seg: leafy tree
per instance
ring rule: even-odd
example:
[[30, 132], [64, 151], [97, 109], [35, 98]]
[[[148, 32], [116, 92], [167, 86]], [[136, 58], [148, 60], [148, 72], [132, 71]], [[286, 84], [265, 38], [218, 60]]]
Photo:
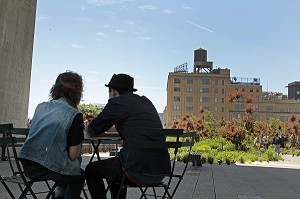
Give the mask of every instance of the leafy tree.
[[246, 129], [241, 120], [233, 120], [231, 121], [226, 123], [224, 126], [220, 127], [219, 132], [220, 135], [230, 141], [236, 146], [236, 150], [239, 150], [242, 142], [245, 138], [247, 130]]
[[197, 116], [188, 114], [184, 114], [181, 118], [177, 120], [173, 120], [171, 123], [170, 128], [179, 129], [183, 129], [185, 133], [186, 132], [191, 132], [195, 131], [196, 133], [196, 139], [195, 137], [196, 142], [200, 141], [200, 138], [212, 137], [216, 135], [216, 124], [214, 120], [213, 116], [210, 112], [202, 110], [199, 111], [199, 115]]
[[93, 116], [97, 116], [101, 111], [101, 108], [95, 106], [91, 104], [80, 104], [78, 107], [78, 108], [83, 114], [84, 121], [85, 123], [87, 122], [89, 117]]
[[275, 118], [271, 117], [269, 121], [269, 128], [270, 136], [273, 137], [276, 133], [280, 134], [284, 133], [287, 125], [285, 125], [282, 121], [277, 118]]

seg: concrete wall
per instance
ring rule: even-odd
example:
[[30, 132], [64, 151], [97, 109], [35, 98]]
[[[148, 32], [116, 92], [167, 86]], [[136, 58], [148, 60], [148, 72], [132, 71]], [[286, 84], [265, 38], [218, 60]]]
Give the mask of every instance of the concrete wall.
[[26, 127], [28, 113], [28, 109], [30, 85], [32, 58], [35, 21], [36, 13], [36, 0], [0, 0], [0, 123], [12, 122], [15, 127]]

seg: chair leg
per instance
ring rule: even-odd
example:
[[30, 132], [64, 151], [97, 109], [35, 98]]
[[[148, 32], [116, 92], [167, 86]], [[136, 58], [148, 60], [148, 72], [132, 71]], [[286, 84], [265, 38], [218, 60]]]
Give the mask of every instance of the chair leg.
[[31, 182], [30, 182], [27, 184], [25, 184], [25, 189], [24, 189], [19, 197], [19, 199], [23, 199], [26, 198], [27, 193], [30, 192], [30, 193], [34, 199], [38, 199], [35, 194], [33, 190], [31, 188], [33, 184], [32, 180]]
[[13, 199], [15, 199], [15, 197], [7, 185], [2, 177], [0, 175], [0, 178], [1, 182], [11, 197]]
[[86, 192], [83, 186], [83, 191], [82, 189], [85, 199], [88, 199], [87, 193]]
[[140, 197], [140, 199], [144, 198], [147, 199], [146, 194], [146, 190], [147, 192], [148, 187], [144, 187], [146, 188], [144, 189], [141, 187], [139, 187], [140, 190], [142, 194]]
[[154, 187], [152, 187], [153, 191], [153, 192], [155, 199], [157, 199], [157, 197], [156, 192]]
[[[49, 199], [52, 195], [54, 193], [56, 186], [57, 188], [57, 183], [54, 183], [54, 184], [50, 190], [49, 191], [45, 198], [45, 199]], [[47, 182], [47, 184], [48, 184], [48, 183]]]

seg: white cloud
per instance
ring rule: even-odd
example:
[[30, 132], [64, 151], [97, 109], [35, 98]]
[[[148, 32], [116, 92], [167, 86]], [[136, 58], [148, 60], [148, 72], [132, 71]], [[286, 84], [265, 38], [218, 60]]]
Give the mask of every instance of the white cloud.
[[135, 22], [127, 20], [126, 19], [125, 24], [130, 25], [135, 25]]
[[152, 40], [154, 38], [147, 36], [139, 36], [136, 38], [140, 39], [145, 40]]
[[185, 9], [190, 9], [192, 8], [187, 5], [183, 5], [182, 8]]
[[120, 33], [124, 33], [126, 31], [121, 29], [116, 29], [115, 32]]
[[161, 11], [165, 14], [172, 14], [173, 12], [174, 11], [167, 9], [165, 9]]
[[89, 4], [97, 6], [103, 6], [113, 4], [118, 4], [126, 2], [132, 2], [135, 0], [87, 0], [86, 2]]
[[73, 48], [78, 48], [76, 49], [83, 48], [83, 46], [78, 44], [71, 44], [72, 49]]
[[86, 10], [86, 8], [85, 4], [82, 4], [79, 8], [82, 10]]
[[153, 5], [141, 5], [143, 6], [139, 6], [138, 8], [144, 11], [149, 10], [156, 10], [159, 8]]
[[104, 23], [103, 28], [107, 29], [105, 28], [110, 28], [111, 26], [112, 25], [105, 24]]
[[96, 34], [101, 37], [104, 38], [108, 38], [110, 36], [108, 36], [102, 32], [97, 32]]
[[186, 20], [186, 22], [201, 29], [204, 30], [205, 30], [209, 32], [213, 32], [213, 31], [205, 27], [199, 25], [193, 22]]

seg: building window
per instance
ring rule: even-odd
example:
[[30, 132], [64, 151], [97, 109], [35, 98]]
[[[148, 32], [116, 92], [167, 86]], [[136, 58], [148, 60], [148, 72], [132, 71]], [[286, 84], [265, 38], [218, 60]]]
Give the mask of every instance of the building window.
[[180, 79], [178, 78], [174, 78], [174, 83], [180, 83]]
[[205, 110], [209, 111], [209, 109], [210, 111], [209, 106], [200, 106], [199, 109], [202, 110], [202, 109]]
[[173, 111], [174, 110], [180, 110], [180, 106], [178, 105], [174, 105]]
[[256, 92], [260, 92], [259, 88], [256, 88]]
[[286, 112], [286, 111], [285, 107], [280, 107], [280, 112]]
[[224, 85], [224, 82], [226, 81], [222, 80], [222, 85]]
[[180, 96], [174, 96], [173, 101], [176, 102], [180, 102]]
[[209, 93], [209, 88], [200, 88], [200, 93]]
[[266, 105], [266, 110], [271, 111], [273, 110], [273, 106], [271, 105]]
[[210, 84], [210, 80], [208, 79], [201, 79], [200, 82], [200, 84], [209, 85]]
[[256, 97], [256, 101], [260, 101], [260, 98], [257, 94]]
[[180, 87], [174, 87], [174, 92], [180, 92]]
[[193, 92], [193, 88], [187, 88], [187, 92]]
[[236, 104], [234, 105], [235, 109], [236, 110], [243, 110], [245, 106], [244, 104]]
[[215, 88], [214, 91], [216, 93], [218, 93], [218, 88]]
[[193, 84], [193, 79], [187, 79], [187, 84]]
[[193, 97], [189, 96], [186, 97], [186, 102], [193, 102]]
[[242, 92], [245, 92], [245, 88], [242, 88]]
[[218, 116], [214, 116], [214, 120], [217, 121], [218, 121]]
[[200, 102], [209, 102], [210, 100], [210, 98], [208, 97], [200, 97]]
[[224, 94], [224, 89], [222, 89], [222, 94]]
[[272, 114], [266, 114], [266, 120], [271, 120], [269, 119], [273, 117], [273, 115]]
[[253, 92], [253, 88], [250, 88], [250, 92]]
[[215, 80], [215, 85], [218, 85], [218, 80]]
[[175, 120], [180, 119], [180, 115], [174, 115], [173, 118]]
[[218, 98], [216, 96], [214, 99], [215, 104], [216, 103], [218, 102]]
[[222, 112], [224, 112], [224, 107], [222, 107]]
[[222, 99], [222, 103], [224, 103], [225, 99], [223, 97]]
[[193, 106], [186, 106], [186, 111], [193, 111]]
[[279, 116], [279, 121], [280, 119], [283, 123], [284, 122], [288, 121], [288, 116]]
[[214, 112], [218, 112], [218, 107], [216, 105], [214, 108]]
[[254, 109], [257, 110], [259, 110], [259, 105], [254, 105]]

